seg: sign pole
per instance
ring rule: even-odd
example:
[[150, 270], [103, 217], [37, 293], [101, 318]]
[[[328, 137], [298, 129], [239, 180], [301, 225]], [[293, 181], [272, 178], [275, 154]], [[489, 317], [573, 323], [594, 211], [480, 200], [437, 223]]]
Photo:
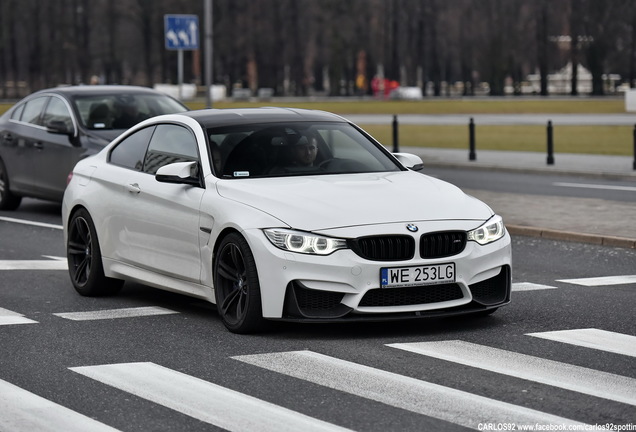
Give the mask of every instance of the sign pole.
[[183, 68], [184, 57], [183, 50], [179, 48], [178, 53], [178, 94], [179, 100], [182, 100], [182, 90], [183, 80], [184, 70], [183, 72], [184, 66]]
[[212, 108], [213, 104], [212, 92], [213, 66], [213, 0], [204, 0], [204, 6], [205, 46], [205, 50], [204, 54], [206, 94], [206, 108]]

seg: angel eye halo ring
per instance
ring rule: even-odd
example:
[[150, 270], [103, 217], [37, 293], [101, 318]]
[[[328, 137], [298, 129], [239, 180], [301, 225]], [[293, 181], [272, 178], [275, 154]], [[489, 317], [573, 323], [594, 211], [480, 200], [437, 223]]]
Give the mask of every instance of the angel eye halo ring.
[[269, 241], [275, 246], [283, 250], [298, 253], [318, 255], [329, 255], [337, 250], [347, 248], [347, 243], [345, 239], [322, 236], [306, 232], [286, 229], [274, 228], [263, 230]]

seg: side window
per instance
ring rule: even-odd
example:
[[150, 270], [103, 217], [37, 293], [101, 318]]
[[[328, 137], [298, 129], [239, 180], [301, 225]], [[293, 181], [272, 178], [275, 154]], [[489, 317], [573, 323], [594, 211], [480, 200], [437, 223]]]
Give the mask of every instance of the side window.
[[25, 105], [24, 103], [20, 105], [12, 112], [11, 117], [12, 120], [20, 120], [26, 104]]
[[69, 111], [65, 103], [60, 99], [56, 97], [52, 97], [46, 109], [45, 113], [43, 117], [43, 123], [45, 126], [53, 122], [63, 122], [66, 126], [67, 130], [73, 130], [73, 122]]
[[142, 171], [144, 156], [150, 139], [155, 128], [153, 127], [147, 127], [129, 136], [123, 140], [111, 151], [109, 161], [113, 164], [139, 171]]
[[170, 163], [195, 161], [199, 160], [197, 144], [195, 137], [191, 131], [186, 128], [181, 126], [164, 124], [166, 125], [157, 125], [156, 131], [153, 135], [145, 158], [143, 171], [154, 175], [159, 168]]
[[41, 116], [43, 108], [50, 96], [45, 96], [43, 97], [36, 98], [27, 102], [26, 103], [22, 114], [21, 121], [29, 123], [36, 125], [43, 125]]

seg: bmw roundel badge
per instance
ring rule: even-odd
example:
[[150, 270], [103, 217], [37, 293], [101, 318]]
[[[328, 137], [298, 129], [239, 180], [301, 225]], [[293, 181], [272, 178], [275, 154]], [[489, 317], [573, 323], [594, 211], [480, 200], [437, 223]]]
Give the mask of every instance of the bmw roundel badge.
[[414, 224], [410, 223], [406, 225], [406, 228], [411, 232], [416, 232], [418, 231], [418, 227]]

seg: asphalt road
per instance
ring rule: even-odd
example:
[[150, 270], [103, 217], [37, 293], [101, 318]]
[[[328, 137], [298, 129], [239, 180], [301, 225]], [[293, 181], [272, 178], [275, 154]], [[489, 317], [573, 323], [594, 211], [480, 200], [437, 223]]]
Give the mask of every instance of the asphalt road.
[[435, 167], [426, 167], [423, 172], [428, 175], [453, 183], [463, 189], [475, 189], [506, 193], [549, 196], [601, 199], [627, 203], [636, 202], [636, 184], [632, 181], [623, 181], [619, 180], [573, 176], [545, 173], [541, 175], [521, 173]]
[[[87, 298], [75, 294], [64, 269], [62, 236], [58, 206], [28, 199], [18, 212], [0, 212], [0, 431], [66, 430], [179, 431], [238, 430], [323, 430], [402, 431], [483, 429], [512, 430], [511, 423], [534, 426], [537, 422], [561, 425], [574, 421], [595, 425], [611, 424], [636, 428], [636, 326], [633, 309], [636, 297], [636, 251], [523, 237], [513, 238], [513, 302], [489, 317], [411, 321], [386, 324], [306, 325], [279, 323], [262, 335], [240, 336], [226, 332], [213, 306], [198, 300], [129, 283], [117, 297]], [[17, 223], [16, 218], [41, 224]]]

